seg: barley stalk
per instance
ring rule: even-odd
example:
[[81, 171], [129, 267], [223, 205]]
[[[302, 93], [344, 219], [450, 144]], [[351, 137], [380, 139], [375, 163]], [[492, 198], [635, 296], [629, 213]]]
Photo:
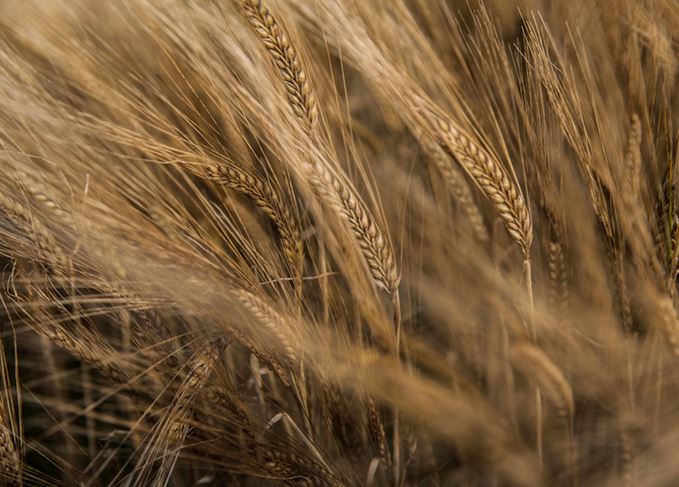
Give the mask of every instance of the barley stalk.
[[372, 441], [377, 447], [379, 455], [380, 461], [386, 466], [390, 465], [389, 451], [388, 450], [384, 428], [379, 411], [373, 399], [368, 397], [368, 428]]
[[314, 164], [313, 169], [313, 179], [316, 183], [315, 188], [324, 198], [343, 218], [348, 224], [352, 230], [360, 247], [374, 281], [380, 287], [390, 294], [394, 294], [398, 288], [400, 281], [400, 277], [390, 243], [384, 236], [370, 213], [356, 194], [352, 186], [336, 177], [331, 170], [320, 164]]
[[215, 364], [227, 345], [227, 339], [219, 338], [210, 342], [198, 355], [193, 362], [185, 380], [177, 393], [171, 410], [166, 419], [165, 432], [172, 443], [178, 446], [183, 442], [188, 430], [186, 422], [190, 415], [194, 402], [204, 388]]
[[628, 133], [627, 143], [624, 156], [624, 162], [623, 166], [624, 172], [624, 187], [629, 198], [636, 198], [639, 196], [640, 184], [641, 158], [640, 146], [642, 137], [640, 117], [634, 112], [630, 117], [630, 125]]
[[491, 202], [503, 220], [508, 231], [521, 248], [526, 256], [529, 252], [533, 236], [532, 222], [529, 211], [520, 188], [514, 183], [498, 160], [487, 151], [475, 142], [471, 136], [448, 120], [432, 113], [430, 116], [434, 126], [436, 139], [443, 150], [460, 163], [465, 171]]
[[[137, 482], [146, 482], [149, 468], [153, 465], [157, 458], [161, 455], [161, 460], [153, 485], [162, 485], [168, 482], [181, 448], [189, 431], [189, 426], [188, 422], [191, 418], [196, 400], [207, 385], [208, 380], [213, 369], [227, 345], [227, 340], [221, 337], [210, 342], [196, 357], [186, 375], [185, 379], [179, 389], [169, 410], [150, 439], [140, 462], [143, 467], [137, 477]], [[167, 454], [170, 447], [173, 454]]]
[[548, 276], [549, 280], [548, 291], [548, 303], [551, 309], [555, 310], [561, 314], [566, 311], [569, 292], [568, 283], [568, 276], [565, 262], [565, 258], [562, 245], [558, 240], [554, 240], [548, 243]]
[[26, 236], [30, 236], [40, 251], [44, 254], [47, 261], [58, 269], [64, 269], [68, 267], [69, 259], [48, 228], [43, 225], [39, 220], [32, 218], [28, 210], [22, 205], [6, 196], [5, 192], [0, 192], [0, 207], [10, 219]]
[[310, 131], [316, 126], [318, 115], [316, 100], [296, 50], [289, 40], [287, 35], [265, 4], [260, 0], [241, 0], [241, 4], [244, 15], [268, 51], [283, 80], [290, 105], [296, 115], [304, 121], [305, 130]]
[[659, 299], [658, 305], [662, 328], [670, 348], [675, 357], [679, 357], [679, 317], [673, 302], [669, 296], [664, 296]]
[[240, 304], [258, 320], [259, 324], [263, 325], [270, 334], [277, 339], [290, 366], [298, 363], [298, 357], [294, 345], [294, 339], [290, 331], [289, 326], [285, 319], [272, 307], [264, 301], [250, 292], [245, 290], [240, 289], [232, 292]]
[[14, 486], [22, 486], [21, 460], [18, 452], [15, 443], [11, 429], [6, 425], [7, 417], [4, 410], [4, 405], [0, 402], [0, 480], [3, 485]]
[[631, 487], [635, 485], [634, 478], [634, 442], [632, 434], [628, 427], [624, 425], [620, 425], [618, 429], [618, 441], [620, 452], [620, 456], [622, 476], [625, 487]]
[[302, 278], [304, 263], [304, 251], [299, 223], [290, 210], [282, 201], [272, 186], [259, 178], [231, 164], [217, 165], [208, 170], [208, 177], [213, 180], [225, 185], [251, 198], [254, 203], [269, 217], [276, 227], [281, 238], [284, 254], [291, 270], [293, 271], [298, 301], [301, 297], [302, 287]]
[[628, 284], [627, 285], [626, 271], [623, 257], [620, 251], [615, 251], [616, 256], [613, 260], [613, 276], [617, 293], [616, 293], [622, 321], [624, 329], [629, 332], [632, 332], [633, 320]]
[[[393, 293], [398, 286], [399, 278], [390, 244], [385, 238], [368, 210], [358, 196], [350, 183], [337, 176], [332, 169], [314, 161], [310, 161], [306, 163], [310, 178], [315, 184], [315, 188], [325, 199], [348, 223], [355, 234], [375, 282], [389, 293]], [[241, 6], [252, 27], [265, 45], [280, 72], [286, 87], [290, 104], [294, 112], [303, 122], [306, 131], [310, 133], [316, 124], [317, 108], [313, 91], [296, 52], [285, 33], [268, 8], [261, 0], [242, 0]]]
[[116, 362], [112, 359], [118, 354], [113, 350], [98, 340], [86, 340], [81, 329], [78, 335], [66, 331], [58, 326], [39, 325], [34, 327], [37, 333], [49, 339], [56, 344], [66, 350], [84, 363], [90, 365], [103, 375], [112, 379], [116, 382], [123, 384], [129, 383], [130, 378], [129, 374]]
[[74, 227], [74, 222], [71, 214], [59, 205], [53, 198], [48, 195], [48, 189], [42, 184], [36, 181], [23, 171], [18, 170], [14, 172], [14, 177], [19, 185], [21, 187], [30, 194], [32, 198], [56, 217], [67, 225]]
[[476, 237], [479, 241], [484, 243], [489, 241], [489, 237], [487, 229], [480, 210], [473, 198], [469, 185], [460, 172], [446, 155], [442, 151], [439, 147], [432, 144], [425, 144], [426, 150], [434, 164], [441, 174], [454, 196], [456, 202], [462, 209], [470, 223]]
[[272, 356], [267, 352], [256, 346], [250, 338], [235, 328], [228, 328], [226, 331], [227, 334], [255, 356], [258, 360], [272, 371], [286, 387], [290, 387], [290, 380], [285, 368]]

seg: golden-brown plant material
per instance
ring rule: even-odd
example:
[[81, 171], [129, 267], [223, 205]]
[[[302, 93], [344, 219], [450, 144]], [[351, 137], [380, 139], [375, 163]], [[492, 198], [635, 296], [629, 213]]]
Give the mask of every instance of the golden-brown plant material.
[[219, 338], [207, 344], [205, 348], [196, 358], [187, 374], [186, 379], [178, 391], [171, 413], [167, 416], [168, 430], [168, 435], [175, 443], [182, 443], [186, 430], [186, 425], [184, 422], [190, 413], [191, 404], [200, 393], [205, 386], [212, 368], [223, 352], [227, 344], [225, 338]]
[[510, 177], [499, 161], [486, 150], [473, 140], [472, 136], [445, 118], [431, 113], [430, 116], [438, 143], [450, 156], [457, 160], [465, 171], [491, 202], [502, 218], [508, 231], [526, 255], [529, 254], [533, 236], [533, 229], [531, 217], [527, 204], [519, 187]]
[[293, 214], [271, 186], [259, 178], [233, 165], [218, 165], [209, 170], [208, 174], [211, 179], [221, 183], [251, 198], [254, 203], [270, 218], [280, 233], [284, 254], [293, 273], [298, 297], [302, 290], [302, 277], [304, 265], [304, 250], [300, 226]]
[[528, 343], [522, 343], [513, 346], [510, 351], [510, 359], [513, 365], [532, 381], [538, 384], [549, 401], [556, 407], [560, 414], [572, 416], [574, 412], [574, 402], [572, 389], [563, 373], [551, 359], [540, 349]]
[[333, 174], [332, 170], [316, 163], [313, 167], [313, 178], [316, 183], [316, 189], [347, 222], [352, 230], [376, 284], [390, 294], [394, 294], [397, 290], [400, 282], [400, 277], [391, 245], [379, 228], [373, 217], [355, 192], [353, 188]]
[[63, 249], [57, 242], [50, 230], [43, 225], [39, 220], [31, 218], [30, 214], [26, 207], [0, 193], [0, 207], [5, 214], [7, 219], [17, 226], [20, 231], [36, 245], [45, 263], [55, 266], [58, 269], [62, 269], [68, 266], [69, 260]]
[[[343, 216], [353, 231], [376, 283], [390, 293], [394, 293], [400, 280], [390, 243], [383, 235], [376, 222], [355, 191], [350, 182], [337, 175], [333, 169], [313, 160], [307, 160], [305, 164], [308, 168], [307, 175], [314, 183], [314, 187], [337, 212]], [[282, 76], [293, 111], [303, 120], [305, 129], [310, 132], [314, 128], [317, 118], [317, 108], [313, 92], [293, 46], [289, 42], [288, 38], [265, 4], [260, 0], [243, 0], [241, 4], [246, 16], [271, 55]]]
[[115, 352], [97, 341], [84, 339], [78, 334], [70, 333], [58, 327], [52, 327], [46, 326], [38, 328], [38, 333], [53, 341], [56, 345], [62, 347], [67, 350], [76, 357], [85, 363], [95, 368], [101, 373], [116, 381], [125, 384], [129, 379], [128, 374], [118, 365], [114, 362]]
[[631, 331], [632, 329], [633, 321], [631, 305], [629, 294], [629, 287], [627, 282], [625, 265], [621, 253], [618, 251], [618, 256], [613, 259], [613, 277], [617, 291], [616, 296], [620, 310], [620, 313], [623, 325], [626, 330]]
[[296, 115], [305, 122], [305, 128], [311, 132], [317, 122], [318, 112], [314, 94], [307, 79], [307, 75], [302, 66], [295, 48], [290, 42], [287, 35], [271, 13], [269, 9], [262, 0], [240, 0], [244, 14], [270, 54], [284, 82], [290, 104]]
[[634, 449], [633, 440], [629, 430], [623, 426], [618, 433], [618, 437], [620, 450], [620, 456], [622, 477], [625, 486], [630, 486], [634, 485], [634, 468], [633, 464], [634, 458]]
[[673, 302], [669, 296], [666, 296], [659, 299], [658, 306], [658, 310], [661, 321], [661, 328], [667, 340], [670, 349], [675, 357], [679, 357], [679, 317]]
[[263, 458], [266, 468], [275, 478], [277, 477], [281, 480], [286, 480], [297, 479], [300, 485], [317, 485], [325, 487], [343, 487], [345, 484], [338, 479], [324, 466], [315, 461], [311, 461], [295, 453], [278, 450], [274, 448], [270, 450], [261, 451], [260, 454]]
[[638, 115], [634, 112], [630, 118], [630, 123], [626, 147], [624, 157], [624, 186], [629, 198], [639, 198], [641, 167], [641, 153], [640, 148], [642, 135], [641, 130], [641, 123]]
[[368, 409], [367, 413], [368, 419], [368, 428], [372, 441], [377, 447], [380, 460], [387, 467], [390, 463], [390, 458], [386, 441], [386, 437], [383, 424], [380, 415], [379, 411], [373, 399], [369, 398], [367, 403]]
[[0, 482], [30, 485], [312, 485], [475, 486], [674, 485], [679, 475], [675, 446], [679, 437], [679, 317], [679, 158], [678, 11], [673, 0], [432, 2], [425, 0], [128, 0], [124, 2], [9, 0], [0, 2], [0, 385]]
[[565, 257], [562, 245], [559, 241], [555, 240], [548, 243], [548, 275], [549, 281], [548, 290], [548, 299], [550, 308], [562, 313], [567, 310], [567, 306], [569, 287]]
[[233, 292], [238, 301], [258, 322], [262, 326], [274, 337], [280, 342], [278, 346], [282, 346], [286, 360], [290, 366], [298, 362], [298, 356], [295, 344], [291, 341], [292, 333], [289, 322], [267, 303], [250, 292], [245, 290], [237, 290]]
[[45, 208], [58, 219], [65, 223], [66, 225], [73, 226], [73, 220], [72, 215], [46, 194], [46, 188], [40, 183], [21, 171], [16, 171], [15, 176], [18, 184], [29, 193], [34, 200]]
[[255, 345], [252, 340], [237, 329], [230, 328], [225, 332], [228, 334], [251, 353], [265, 366], [272, 370], [285, 386], [290, 386], [290, 380], [286, 369], [270, 353]]
[[[192, 416], [195, 402], [205, 388], [213, 368], [223, 352], [227, 344], [226, 338], [220, 337], [207, 344], [201, 352], [194, 359], [165, 416], [158, 424], [157, 429], [152, 434], [145, 452], [143, 462], [150, 466], [154, 464], [157, 457], [161, 459], [159, 468], [155, 475], [154, 482], [165, 483], [171, 474], [175, 456], [179, 453], [188, 433], [190, 426], [188, 422]], [[136, 482], [147, 482], [151, 473], [143, 470], [138, 474]], [[175, 453], [168, 454], [168, 450]]]
[[452, 161], [437, 147], [432, 144], [426, 144], [428, 154], [442, 175], [453, 194], [457, 203], [458, 203], [468, 218], [477, 239], [483, 243], [487, 242], [489, 239], [488, 231], [482, 215], [478, 207], [473, 198], [469, 185], [460, 172], [452, 163]]
[[18, 486], [22, 485], [21, 460], [17, 452], [17, 448], [11, 430], [5, 425], [6, 416], [2, 410], [5, 408], [0, 407], [0, 480], [4, 485], [13, 486]]

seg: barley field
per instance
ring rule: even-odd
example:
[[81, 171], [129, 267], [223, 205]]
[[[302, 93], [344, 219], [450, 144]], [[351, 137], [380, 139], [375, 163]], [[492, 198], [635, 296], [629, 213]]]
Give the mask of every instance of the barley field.
[[679, 0], [272, 0], [2, 0], [0, 8], [0, 485], [17, 486], [445, 486], [640, 486], [679, 486]]

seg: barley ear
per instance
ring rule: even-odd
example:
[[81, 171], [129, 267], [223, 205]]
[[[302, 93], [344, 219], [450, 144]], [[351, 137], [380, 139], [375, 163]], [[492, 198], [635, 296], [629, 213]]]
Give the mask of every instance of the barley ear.
[[437, 117], [435, 123], [437, 140], [442, 148], [452, 157], [459, 162], [462, 167], [490, 201], [501, 217], [509, 233], [519, 245], [525, 254], [528, 255], [533, 236], [532, 220], [521, 190], [509, 176], [498, 160], [474, 141], [471, 136], [444, 119]]
[[301, 64], [297, 51], [290, 41], [284, 30], [262, 0], [240, 0], [243, 13], [269, 53], [284, 83], [290, 105], [296, 115], [302, 120], [307, 131], [312, 131], [317, 122], [318, 114], [316, 100], [306, 73]]
[[269, 218], [275, 226], [280, 236], [285, 258], [293, 274], [298, 301], [301, 299], [303, 270], [304, 264], [304, 249], [301, 234], [301, 227], [297, 219], [270, 184], [258, 177], [232, 164], [224, 164], [211, 167], [206, 171], [209, 179], [224, 185], [249, 197]]
[[635, 112], [630, 116], [630, 125], [628, 133], [627, 143], [624, 156], [624, 187], [629, 198], [638, 198], [640, 187], [641, 157], [641, 152], [640, 148], [642, 139], [641, 124], [639, 117]]

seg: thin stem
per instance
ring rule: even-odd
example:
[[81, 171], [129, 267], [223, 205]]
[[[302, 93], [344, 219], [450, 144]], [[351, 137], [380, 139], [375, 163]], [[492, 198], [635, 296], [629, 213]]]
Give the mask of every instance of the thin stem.
[[534, 314], [535, 310], [534, 305], [532, 278], [530, 255], [526, 252], [523, 263], [524, 280], [529, 304], [529, 328], [532, 341], [537, 343], [537, 334], [534, 319]]
[[[393, 465], [394, 487], [400, 487], [401, 464], [400, 445], [400, 436], [399, 411], [396, 405], [393, 409]], [[401, 313], [399, 292], [397, 288], [393, 294], [392, 299], [394, 326], [395, 348], [395, 353], [398, 361], [400, 362], [401, 320]]]
[[[532, 277], [530, 255], [527, 250], [524, 255], [523, 269], [527, 295], [529, 302], [529, 329], [532, 341], [537, 345], [537, 334], [534, 317], [535, 308], [534, 307], [534, 302], [532, 282]], [[543, 463], [542, 413], [542, 406], [541, 393], [539, 388], [536, 384], [535, 389], [536, 427], [536, 444], [541, 467]]]

